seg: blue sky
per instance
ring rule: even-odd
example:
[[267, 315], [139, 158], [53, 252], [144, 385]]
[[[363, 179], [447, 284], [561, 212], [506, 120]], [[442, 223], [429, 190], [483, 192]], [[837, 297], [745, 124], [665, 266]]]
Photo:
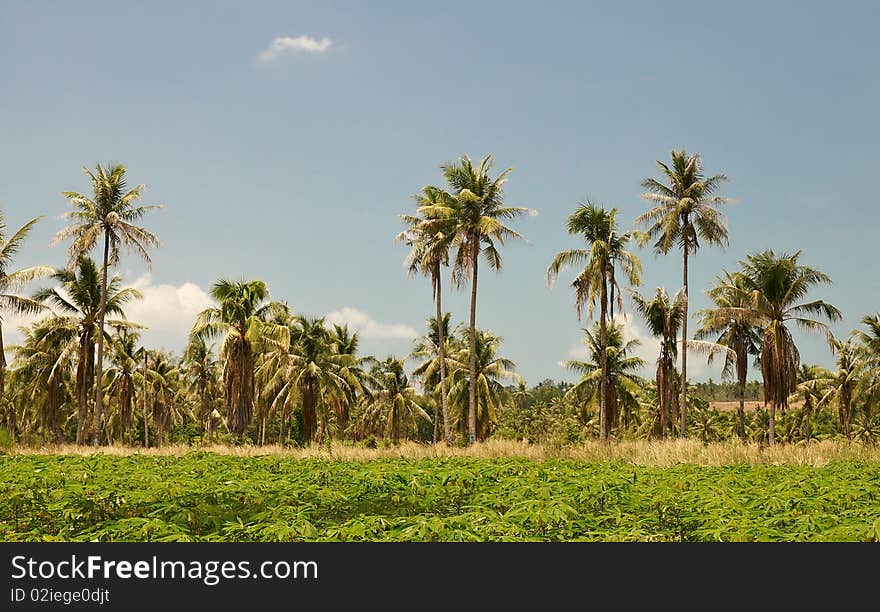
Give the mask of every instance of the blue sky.
[[[692, 310], [707, 304], [701, 292], [718, 272], [756, 249], [804, 250], [803, 261], [829, 272], [836, 284], [814, 294], [840, 306], [846, 318], [834, 331], [845, 335], [865, 315], [880, 310], [876, 237], [880, 216], [875, 187], [880, 99], [878, 8], [875, 3], [747, 2], [582, 3], [238, 2], [63, 3], [5, 2], [0, 24], [0, 203], [12, 227], [39, 213], [47, 215], [20, 256], [20, 264], [63, 264], [64, 246], [47, 247], [66, 205], [59, 191], [89, 189], [80, 167], [116, 159], [128, 165], [131, 182], [147, 184], [145, 201], [166, 205], [147, 221], [163, 240], [150, 277], [135, 259], [125, 258], [119, 271], [148, 294], [133, 316], [152, 325], [150, 340], [180, 350], [193, 312], [204, 306], [204, 292], [217, 277], [260, 278], [299, 312], [347, 318], [364, 330], [364, 349], [380, 354], [408, 352], [410, 330], [421, 331], [432, 308], [428, 282], [404, 277], [397, 213], [411, 210], [411, 194], [440, 179], [439, 165], [464, 153], [477, 157], [494, 152], [499, 168], [513, 166], [506, 199], [541, 212], [516, 224], [531, 243], [508, 245], [502, 274], [481, 276], [477, 322], [505, 337], [504, 350], [531, 383], [547, 377], [572, 379], [557, 363], [576, 353], [581, 336], [566, 283], [547, 289], [543, 273], [555, 252], [577, 245], [563, 231], [564, 218], [584, 198], [619, 207], [625, 224], [646, 208], [639, 184], [674, 147], [701, 152], [708, 171], [728, 174], [730, 249], [702, 251], [691, 264]], [[644, 291], [681, 285], [679, 257], [658, 258], [644, 250]], [[832, 362], [822, 339], [798, 336], [804, 361]], [[466, 294], [455, 293], [446, 302], [459, 321], [467, 316]], [[712, 376], [714, 370], [698, 367], [694, 378]], [[653, 361], [653, 347], [646, 343], [643, 355]], [[635, 320], [629, 332], [645, 333]]]

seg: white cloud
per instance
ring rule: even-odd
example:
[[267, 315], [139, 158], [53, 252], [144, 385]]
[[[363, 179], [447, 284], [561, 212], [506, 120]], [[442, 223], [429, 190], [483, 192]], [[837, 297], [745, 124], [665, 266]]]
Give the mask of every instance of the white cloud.
[[398, 323], [394, 324], [381, 323], [373, 319], [365, 312], [347, 306], [329, 313], [324, 317], [327, 324], [347, 325], [360, 334], [363, 338], [384, 339], [400, 339], [411, 340], [417, 337], [418, 333], [412, 328], [407, 325]]
[[169, 284], [154, 284], [151, 275], [145, 274], [136, 279], [131, 286], [143, 293], [143, 299], [130, 302], [125, 308], [127, 319], [147, 327], [141, 334], [145, 345], [161, 347], [180, 352], [186, 344], [189, 332], [199, 312], [213, 305], [213, 301], [207, 293], [194, 283], [186, 282], [178, 286]]
[[328, 51], [331, 47], [333, 43], [330, 38], [324, 37], [319, 40], [306, 35], [302, 35], [297, 37], [284, 36], [273, 39], [269, 46], [258, 55], [258, 60], [265, 62], [270, 62], [282, 56], [294, 53], [315, 53], [322, 54]]

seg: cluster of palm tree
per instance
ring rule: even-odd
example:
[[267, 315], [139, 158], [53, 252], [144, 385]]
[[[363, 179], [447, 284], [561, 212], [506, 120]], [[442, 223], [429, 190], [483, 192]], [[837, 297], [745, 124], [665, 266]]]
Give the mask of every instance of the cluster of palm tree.
[[[727, 246], [728, 226], [720, 207], [731, 200], [718, 194], [724, 174], [706, 175], [699, 155], [673, 150], [671, 164], [657, 162], [663, 177], [641, 181], [650, 206], [626, 231], [618, 225], [619, 210], [585, 201], [568, 218], [567, 231], [585, 244], [556, 254], [545, 273], [550, 286], [571, 267], [576, 318], [598, 316], [584, 331], [586, 358], [564, 363], [579, 379], [574, 385], [527, 387], [510, 359], [501, 356], [501, 338], [477, 326], [478, 273], [482, 262], [495, 272], [502, 268], [501, 246], [523, 237], [507, 223], [533, 211], [504, 204], [504, 188], [510, 168], [492, 177], [492, 155], [475, 162], [466, 156], [441, 166], [443, 185], [427, 185], [415, 197], [415, 213], [399, 215], [406, 228], [396, 238], [408, 247], [407, 272], [430, 278], [435, 312], [407, 359], [359, 355], [359, 336], [345, 327], [293, 312], [285, 302], [272, 300], [267, 285], [259, 280], [219, 280], [210, 288], [215, 305], [199, 313], [182, 356], [147, 348], [141, 342], [143, 327], [125, 317], [126, 306], [142, 296], [113, 272], [123, 250], [130, 250], [151, 266], [150, 249], [160, 245], [157, 237], [139, 223], [155, 206], [140, 206], [143, 185], [128, 189], [125, 167], [117, 163], [85, 170], [93, 193], [62, 192], [71, 205], [68, 226], [56, 234], [53, 243], [69, 241], [68, 260], [64, 268], [39, 266], [13, 271], [14, 257], [39, 217], [9, 235], [0, 216], [0, 313], [36, 315], [16, 347], [4, 347], [0, 317], [0, 417], [12, 436], [54, 442], [162, 445], [175, 440], [329, 443], [333, 439], [414, 439], [471, 443], [495, 435], [556, 436], [567, 441], [590, 434], [600, 437], [693, 435], [717, 440], [719, 417], [701, 397], [688, 395], [687, 352], [723, 361], [723, 377], [736, 381], [738, 409], [731, 423], [732, 435], [774, 443], [827, 435], [827, 408], [836, 408], [836, 433], [873, 442], [880, 434], [880, 315], [863, 318], [864, 327], [844, 341], [833, 337], [829, 325], [843, 318], [836, 307], [809, 294], [831, 280], [821, 270], [801, 264], [801, 252], [777, 254], [772, 250], [749, 254], [734, 271], [724, 271], [705, 292], [712, 305], [697, 312], [698, 330], [689, 336], [689, 267], [701, 246]], [[681, 252], [683, 283], [674, 293], [661, 286], [644, 296], [638, 290], [644, 271], [634, 248], [650, 245], [657, 255]], [[634, 354], [639, 342], [624, 337], [627, 300], [660, 344], [653, 380], [638, 376], [646, 364]], [[793, 329], [824, 334], [837, 362], [833, 370], [801, 364]], [[443, 279], [447, 272], [453, 288], [470, 288], [469, 318], [457, 326], [443, 307]], [[745, 393], [750, 365], [760, 370], [766, 410], [746, 415]], [[41, 278], [51, 284], [24, 297], [20, 290]], [[4, 348], [15, 356], [10, 368]], [[91, 257], [97, 248], [101, 264]]]

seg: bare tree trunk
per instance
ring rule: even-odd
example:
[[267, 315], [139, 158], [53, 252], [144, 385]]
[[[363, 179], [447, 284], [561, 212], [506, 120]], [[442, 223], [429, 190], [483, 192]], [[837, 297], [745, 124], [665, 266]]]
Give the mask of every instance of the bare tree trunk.
[[683, 251], [683, 274], [684, 304], [682, 324], [682, 344], [681, 348], [682, 358], [681, 387], [681, 404], [680, 408], [681, 424], [680, 438], [687, 438], [687, 333], [688, 311], [689, 296], [688, 291], [688, 247], [686, 242]]
[[745, 390], [746, 382], [745, 377], [740, 377], [738, 387], [739, 402], [737, 416], [737, 435], [743, 440], [745, 440], [745, 417], [744, 412]]
[[451, 438], [448, 414], [447, 379], [446, 358], [445, 344], [446, 342], [443, 326], [442, 301], [442, 285], [438, 261], [435, 273], [436, 277], [436, 294], [435, 298], [436, 310], [436, 317], [438, 328], [438, 335], [440, 366], [441, 401], [444, 435], [444, 439], [447, 445], [451, 444]]
[[600, 368], [601, 372], [600, 383], [600, 440], [608, 440], [610, 434], [610, 421], [608, 413], [607, 390], [607, 313], [608, 306], [607, 301], [607, 283], [605, 275], [603, 274], [601, 289], [600, 304]]
[[109, 234], [105, 229], [104, 236], [104, 243], [102, 277], [101, 294], [101, 301], [98, 316], [98, 327], [97, 350], [95, 402], [94, 418], [92, 425], [92, 444], [96, 446], [100, 444], [100, 436], [103, 425], [103, 389], [102, 385], [103, 363], [104, 328], [107, 293], [107, 285], [109, 246]]
[[476, 439], [476, 360], [476, 309], [478, 270], [479, 247], [479, 238], [472, 238], [472, 287], [470, 309], [470, 345], [469, 368], [469, 385], [468, 443], [473, 444]]

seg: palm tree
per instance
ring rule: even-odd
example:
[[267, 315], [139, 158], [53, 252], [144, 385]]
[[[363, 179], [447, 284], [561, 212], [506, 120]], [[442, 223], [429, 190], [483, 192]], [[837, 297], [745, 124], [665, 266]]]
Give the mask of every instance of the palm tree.
[[220, 352], [224, 362], [223, 379], [227, 426], [234, 435], [240, 437], [246, 433], [253, 416], [254, 402], [255, 344], [260, 342], [277, 327], [266, 322], [271, 318], [287, 311], [287, 307], [277, 302], [270, 302], [268, 289], [262, 280], [243, 281], [219, 280], [211, 288], [212, 298], [218, 303], [218, 307], [207, 308], [199, 314], [190, 335], [206, 342], [219, 336], [223, 336]]
[[[736, 376], [739, 403], [737, 411], [736, 432], [742, 439], [746, 438], [744, 405], [749, 356], [760, 356], [761, 336], [752, 312], [748, 307], [748, 296], [741, 285], [741, 276], [725, 272], [707, 292], [715, 307], [700, 310], [697, 314], [700, 319], [700, 327], [694, 336], [699, 339], [714, 337], [717, 344], [727, 347], [733, 352], [726, 354], [723, 372], [724, 377]], [[709, 364], [713, 361], [714, 353], [710, 353], [708, 357]]]
[[110, 348], [112, 365], [105, 374], [107, 391], [111, 397], [116, 394], [119, 399], [118, 424], [118, 439], [120, 443], [125, 443], [126, 433], [131, 426], [133, 414], [132, 410], [135, 393], [134, 376], [139, 364], [140, 350], [138, 343], [141, 335], [134, 331], [124, 329], [111, 338]]
[[[25, 239], [33, 227], [42, 217], [37, 217], [28, 222], [7, 239], [6, 224], [2, 211], [0, 211], [0, 403], [2, 403], [5, 389], [5, 377], [7, 366], [2, 334], [3, 313], [9, 311], [21, 314], [34, 314], [40, 311], [44, 306], [39, 302], [13, 293], [18, 289], [37, 278], [47, 276], [52, 273], [53, 269], [46, 266], [34, 266], [15, 271], [10, 270], [13, 260]], [[11, 435], [15, 437], [15, 410], [12, 414]]]
[[[729, 239], [726, 218], [717, 208], [731, 199], [715, 195], [721, 184], [728, 179], [722, 173], [705, 178], [699, 154], [688, 155], [685, 150], [673, 151], [671, 167], [658, 160], [657, 164], [665, 176], [666, 185], [652, 178], [645, 178], [641, 184], [647, 191], [642, 197], [656, 205], [638, 217], [635, 222], [648, 226], [645, 239], [655, 239], [654, 248], [657, 254], [667, 254], [674, 248], [681, 249], [683, 260], [683, 284], [685, 300], [685, 310], [682, 322], [682, 344], [687, 343], [688, 277], [688, 257], [697, 253], [701, 241], [708, 246], [727, 246]], [[680, 429], [682, 438], [686, 435], [687, 385], [687, 351], [685, 347], [681, 352], [681, 376]]]
[[68, 382], [72, 377], [73, 367], [78, 350], [78, 339], [77, 330], [64, 325], [59, 325], [57, 319], [51, 318], [35, 322], [32, 326], [20, 328], [24, 337], [22, 343], [13, 347], [16, 365], [15, 372], [21, 375], [21, 379], [29, 382], [24, 389], [28, 403], [34, 403], [40, 398], [44, 398], [43, 420], [43, 432], [48, 439], [57, 443], [61, 440], [62, 405], [66, 402]]
[[567, 360], [564, 367], [581, 375], [581, 379], [565, 393], [565, 399], [584, 401], [591, 405], [601, 404], [603, 379], [601, 362], [604, 354], [607, 371], [614, 376], [607, 377], [614, 383], [607, 388], [607, 422], [615, 422], [618, 405], [623, 405], [626, 410], [630, 411], [638, 406], [637, 395], [644, 382], [635, 374], [646, 364], [641, 358], [632, 356], [632, 351], [641, 343], [637, 340], [624, 341], [622, 325], [613, 322], [606, 330], [606, 343], [603, 350], [600, 326], [596, 325], [593, 330], [584, 329], [584, 342], [590, 357], [590, 361], [576, 360]]
[[364, 368], [375, 360], [370, 357], [361, 357], [357, 355], [359, 344], [359, 334], [351, 333], [347, 325], [342, 326], [334, 324], [330, 332], [330, 341], [334, 344], [332, 352], [340, 356], [340, 366], [339, 375], [347, 383], [343, 386], [339, 386], [331, 399], [339, 437], [343, 438], [349, 425], [351, 408], [357, 401], [359, 397], [369, 392], [368, 384], [371, 380], [369, 374]]
[[179, 369], [170, 356], [160, 351], [151, 351], [149, 365], [146, 371], [147, 382], [152, 400], [152, 419], [156, 434], [156, 445], [161, 448], [166, 438], [166, 428], [187, 414], [177, 393], [180, 387], [178, 383]]
[[290, 317], [284, 334], [278, 339], [267, 342], [266, 357], [261, 365], [260, 378], [266, 381], [265, 388], [274, 394], [271, 404], [282, 407], [282, 412], [299, 397], [302, 408], [302, 441], [310, 444], [319, 436], [318, 425], [320, 419], [321, 426], [320, 437], [325, 433], [327, 418], [326, 409], [333, 399], [360, 390], [356, 377], [345, 369], [357, 366], [355, 356], [350, 354], [340, 354], [336, 343], [322, 318]]
[[[411, 357], [422, 362], [412, 373], [422, 381], [426, 391], [432, 393], [437, 396], [437, 406], [444, 406], [443, 419], [445, 423], [448, 418], [448, 394], [445, 375], [447, 370], [447, 355], [451, 346], [450, 343], [460, 327], [450, 330], [450, 313], [445, 313], [439, 320], [433, 316], [427, 320], [428, 332], [423, 336], [417, 339]], [[439, 425], [440, 415], [435, 414], [433, 442], [439, 442]], [[448, 444], [451, 440], [447, 422], [444, 431], [445, 440]]]
[[503, 187], [511, 168], [507, 169], [493, 179], [489, 176], [493, 163], [493, 155], [486, 155], [476, 167], [466, 154], [457, 162], [444, 164], [441, 168], [449, 188], [448, 193], [437, 201], [420, 206], [418, 213], [441, 224], [451, 220], [455, 227], [450, 246], [456, 250], [453, 266], [453, 282], [460, 287], [469, 279], [471, 284], [469, 329], [470, 333], [470, 376], [468, 394], [469, 443], [473, 443], [477, 435], [477, 365], [476, 361], [477, 341], [476, 314], [479, 258], [482, 253], [490, 269], [499, 271], [503, 265], [498, 246], [502, 246], [507, 239], [522, 239], [521, 235], [503, 223], [531, 212], [528, 208], [505, 206], [503, 200]]
[[860, 381], [859, 377], [862, 371], [862, 363], [859, 358], [858, 346], [854, 341], [833, 341], [836, 354], [836, 370], [832, 371], [830, 379], [827, 381], [828, 389], [824, 397], [820, 401], [820, 405], [832, 399], [836, 399], [840, 425], [847, 440], [851, 440], [852, 434], [853, 402], [856, 389]]
[[867, 327], [869, 331], [855, 330], [854, 337], [859, 346], [859, 352], [866, 374], [864, 378], [865, 392], [869, 398], [875, 398], [880, 392], [880, 312], [876, 315], [867, 316], [862, 319], [862, 323]]
[[189, 384], [189, 389], [199, 400], [199, 419], [206, 434], [209, 443], [213, 442], [213, 425], [211, 397], [218, 386], [218, 363], [215, 357], [214, 345], [209, 345], [203, 337], [191, 336], [184, 355], [183, 372]]
[[792, 397], [803, 401], [803, 412], [802, 435], [806, 441], [810, 441], [812, 437], [812, 417], [815, 410], [820, 408], [828, 392], [828, 388], [832, 381], [833, 375], [829, 370], [817, 365], [802, 364], [798, 370], [796, 387]]
[[95, 354], [95, 344], [103, 335], [98, 319], [102, 313], [120, 317], [120, 319], [108, 321], [112, 327], [121, 328], [132, 325], [124, 320], [124, 306], [130, 301], [143, 298], [141, 293], [134, 288], [121, 288], [121, 278], [115, 275], [104, 285], [95, 263], [91, 258], [84, 256], [78, 260], [76, 270], [58, 269], [49, 277], [60, 286], [43, 289], [34, 294], [33, 299], [45, 303], [56, 311], [55, 324], [76, 334], [78, 338], [78, 353], [75, 389], [77, 400], [77, 444], [86, 444], [89, 427], [89, 393], [94, 380]]
[[430, 422], [432, 418], [417, 404], [418, 394], [415, 388], [411, 386], [404, 370], [404, 365], [402, 360], [390, 356], [383, 361], [376, 363], [370, 371], [373, 386], [372, 395], [365, 409], [367, 419], [375, 421], [381, 419], [385, 420], [385, 429], [386, 435], [391, 437], [392, 444], [397, 445], [400, 437], [401, 421], [405, 419], [412, 422], [417, 417], [423, 418]]
[[671, 299], [662, 286], [656, 289], [654, 298], [648, 299], [636, 292], [632, 292], [632, 300], [635, 308], [644, 319], [651, 334], [660, 339], [660, 348], [655, 379], [657, 387], [659, 433], [664, 437], [671, 426], [669, 418], [677, 399], [676, 395], [677, 381], [675, 363], [677, 356], [677, 337], [684, 318], [685, 308], [684, 290], [679, 290]]
[[[588, 202], [581, 205], [568, 217], [568, 233], [583, 236], [587, 248], [569, 250], [558, 253], [547, 269], [547, 281], [551, 287], [561, 271], [571, 265], [585, 264], [584, 268], [576, 277], [572, 284], [575, 291], [575, 304], [579, 321], [583, 307], [587, 304], [589, 317], [597, 300], [600, 304], [600, 316], [599, 321], [601, 346], [606, 346], [610, 303], [612, 319], [614, 296], [616, 290], [618, 302], [622, 310], [622, 302], [615, 275], [616, 266], [620, 266], [632, 286], [640, 283], [641, 263], [638, 257], [625, 249], [632, 238], [632, 233], [618, 234], [616, 221], [617, 209], [608, 210]], [[607, 408], [608, 399], [609, 371], [606, 365], [600, 368], [605, 373], [600, 382], [600, 433], [602, 440], [609, 437], [611, 425]], [[600, 364], [607, 360], [600, 355]]]
[[[515, 372], [516, 366], [512, 360], [497, 356], [503, 340], [487, 331], [477, 330], [476, 341], [476, 350], [472, 353], [466, 345], [466, 338], [462, 337], [459, 343], [461, 348], [450, 355], [450, 377], [452, 384], [449, 393], [449, 403], [457, 408], [459, 429], [464, 433], [465, 413], [468, 418], [468, 431], [470, 431], [470, 416], [475, 414], [477, 439], [485, 439], [490, 433], [492, 427], [498, 418], [498, 413], [505, 400], [506, 392], [504, 383], [518, 383], [522, 378]], [[476, 399], [476, 411], [472, 412], [467, 401], [471, 380], [475, 381]], [[475, 355], [476, 377], [470, 377], [471, 354]]]
[[[109, 267], [118, 263], [120, 246], [132, 249], [144, 260], [149, 268], [152, 262], [146, 249], [159, 246], [160, 242], [156, 235], [136, 224], [148, 211], [159, 208], [159, 205], [135, 206], [136, 202], [141, 198], [144, 186], [139, 185], [128, 191], [125, 177], [126, 169], [122, 164], [108, 164], [106, 168], [98, 164], [94, 171], [84, 167], [84, 171], [92, 182], [93, 198], [74, 192], [61, 192], [75, 209], [65, 214], [72, 224], [58, 232], [53, 240], [53, 244], [69, 238], [74, 238], [69, 250], [68, 267], [74, 266], [81, 257], [91, 252], [103, 237], [103, 265], [101, 271], [101, 294], [98, 315], [97, 357], [96, 380], [101, 381], [103, 369], [104, 323], [107, 298], [107, 276]], [[95, 405], [92, 433], [93, 444], [98, 444], [103, 422], [103, 390], [101, 384], [97, 384], [95, 390]]]
[[746, 307], [718, 308], [719, 316], [750, 316], [762, 330], [761, 368], [764, 386], [764, 401], [770, 404], [768, 440], [771, 445], [775, 443], [775, 414], [777, 408], [786, 409], [789, 395], [796, 389], [800, 356], [791, 333], [786, 324], [792, 322], [801, 329], [824, 333], [833, 351], [834, 339], [828, 325], [817, 318], [832, 322], [839, 320], [843, 317], [837, 308], [821, 300], [801, 302], [814, 286], [831, 283], [830, 277], [817, 269], [800, 264], [801, 250], [792, 255], [784, 254], [777, 256], [771, 249], [748, 256], [745, 262], [740, 262], [742, 271], [737, 283], [744, 295]]
[[[456, 219], [453, 215], [436, 219], [407, 215], [400, 215], [401, 220], [407, 225], [407, 229], [398, 235], [396, 239], [412, 247], [407, 257], [408, 277], [417, 272], [430, 277], [436, 310], [435, 320], [442, 320], [442, 282], [441, 267], [448, 264], [449, 252], [455, 232]], [[440, 397], [443, 417], [444, 439], [447, 444], [451, 444], [451, 437], [448, 413], [446, 351], [446, 339], [447, 329], [438, 328], [439, 370]], [[455, 210], [455, 202], [451, 195], [433, 186], [426, 186], [415, 198], [418, 207], [439, 205]], [[435, 430], [439, 427], [439, 419], [434, 418]]]

